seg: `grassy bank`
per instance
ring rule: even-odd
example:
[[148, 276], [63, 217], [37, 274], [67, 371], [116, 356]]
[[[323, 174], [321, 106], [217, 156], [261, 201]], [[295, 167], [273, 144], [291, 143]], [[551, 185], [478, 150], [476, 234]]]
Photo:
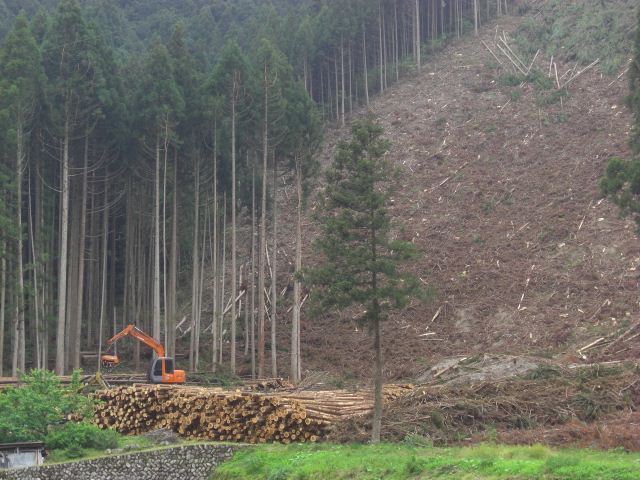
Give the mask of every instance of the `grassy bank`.
[[543, 446], [515, 447], [492, 445], [488, 444], [465, 448], [439, 448], [421, 447], [402, 444], [386, 444], [374, 446], [321, 444], [317, 445], [266, 445], [238, 452], [232, 460], [220, 466], [211, 480], [250, 480], [257, 479], [280, 480], [291, 479], [300, 480], [323, 479], [417, 479], [421, 478], [438, 479], [491, 479], [616, 480], [634, 480], [640, 478], [640, 455], [615, 451], [607, 452], [584, 450], [554, 450]]

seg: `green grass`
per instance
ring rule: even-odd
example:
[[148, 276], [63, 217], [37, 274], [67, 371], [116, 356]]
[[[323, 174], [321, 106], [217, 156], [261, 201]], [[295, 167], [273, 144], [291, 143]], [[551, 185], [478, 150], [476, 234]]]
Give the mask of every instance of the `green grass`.
[[555, 450], [539, 445], [527, 447], [502, 446], [490, 444], [461, 448], [434, 448], [413, 444], [349, 445], [320, 444], [316, 445], [265, 445], [237, 452], [232, 460], [221, 465], [213, 475], [210, 480], [242, 480], [265, 479], [269, 480], [358, 479], [455, 479], [466, 480], [511, 479], [526, 480], [533, 479], [556, 480], [635, 480], [640, 478], [640, 453], [606, 452], [583, 450]]

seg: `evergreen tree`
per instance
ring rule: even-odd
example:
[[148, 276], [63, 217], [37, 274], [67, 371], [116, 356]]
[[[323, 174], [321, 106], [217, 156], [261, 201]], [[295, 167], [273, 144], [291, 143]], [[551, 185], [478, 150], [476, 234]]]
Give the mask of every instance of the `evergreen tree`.
[[309, 180], [318, 170], [319, 164], [315, 158], [315, 154], [319, 148], [322, 137], [322, 125], [314, 102], [308, 95], [304, 84], [296, 82], [287, 88], [286, 94], [287, 106], [284, 120], [286, 140], [283, 146], [290, 160], [295, 173], [296, 192], [297, 196], [295, 272], [294, 276], [292, 328], [290, 353], [291, 357], [291, 380], [295, 383], [300, 382], [302, 373], [301, 358], [301, 288], [300, 275], [302, 268], [302, 218], [305, 187]]
[[184, 110], [184, 100], [175, 78], [175, 72], [172, 60], [166, 47], [160, 43], [156, 43], [147, 57], [138, 96], [138, 103], [145, 131], [153, 144], [154, 168], [154, 202], [153, 225], [154, 251], [153, 257], [152, 316], [152, 331], [154, 338], [159, 340], [161, 336], [161, 297], [160, 240], [161, 166], [163, 153], [165, 158], [165, 165], [169, 145], [175, 133], [178, 120]]
[[100, 42], [83, 18], [77, 0], [61, 0], [43, 44], [43, 62], [47, 79], [47, 92], [51, 114], [52, 131], [61, 146], [60, 203], [60, 220], [58, 274], [58, 305], [56, 343], [56, 372], [62, 374], [65, 370], [68, 358], [66, 354], [69, 347], [67, 324], [68, 309], [69, 233], [71, 182], [70, 170], [74, 168], [72, 151], [74, 140], [87, 136], [102, 115], [101, 90], [105, 83], [100, 60], [100, 51], [96, 49]]
[[356, 305], [364, 309], [358, 320], [368, 327], [374, 338], [375, 362], [375, 400], [372, 441], [380, 442], [382, 407], [382, 373], [381, 322], [386, 319], [390, 310], [404, 307], [412, 298], [422, 296], [416, 279], [399, 271], [399, 266], [415, 254], [413, 243], [390, 239], [391, 221], [387, 209], [392, 189], [391, 181], [394, 171], [385, 156], [390, 144], [381, 138], [382, 128], [369, 121], [355, 123], [352, 130], [352, 141], [339, 144], [335, 158], [326, 175], [326, 188], [320, 206], [324, 216], [321, 220], [322, 234], [315, 244], [324, 257], [324, 264], [305, 273], [305, 281], [317, 288], [314, 293], [316, 309], [324, 311]]
[[[264, 375], [265, 363], [265, 303], [264, 293], [267, 250], [266, 216], [267, 212], [267, 168], [269, 155], [282, 138], [281, 123], [286, 104], [284, 97], [284, 89], [290, 80], [291, 68], [282, 52], [278, 49], [268, 40], [263, 38], [260, 42], [255, 60], [256, 69], [259, 73], [259, 85], [258, 94], [261, 105], [260, 111], [262, 127], [262, 181], [259, 258], [258, 287], [258, 376]], [[277, 377], [276, 326], [277, 305], [276, 284], [276, 249], [274, 248], [272, 269], [271, 336], [271, 359], [272, 375]], [[273, 208], [275, 213], [276, 200], [274, 188]], [[276, 174], [276, 165], [273, 169], [274, 179]], [[274, 233], [273, 241], [275, 246], [276, 238]], [[275, 218], [273, 224], [275, 230], [276, 224]]]
[[24, 254], [22, 197], [27, 158], [29, 133], [33, 114], [35, 112], [40, 89], [43, 81], [42, 59], [34, 38], [30, 31], [28, 21], [24, 15], [19, 15], [12, 30], [7, 37], [0, 56], [0, 89], [3, 93], [0, 103], [0, 109], [6, 110], [9, 121], [7, 135], [15, 166], [15, 223], [17, 231], [15, 254], [16, 264], [17, 302], [17, 315], [14, 319], [13, 338], [13, 357], [12, 374], [16, 375], [18, 370], [25, 371], [26, 362], [25, 305], [25, 290], [23, 258]]
[[246, 115], [246, 106], [248, 97], [249, 71], [249, 65], [238, 44], [234, 41], [229, 41], [222, 51], [220, 60], [213, 73], [214, 83], [219, 89], [219, 95], [224, 98], [227, 105], [231, 131], [231, 251], [231, 294], [232, 298], [230, 338], [231, 342], [230, 355], [230, 367], [233, 374], [236, 370], [236, 327], [237, 317], [236, 313], [237, 283], [237, 260], [236, 221], [237, 201], [236, 197], [237, 181], [237, 137], [238, 126]]

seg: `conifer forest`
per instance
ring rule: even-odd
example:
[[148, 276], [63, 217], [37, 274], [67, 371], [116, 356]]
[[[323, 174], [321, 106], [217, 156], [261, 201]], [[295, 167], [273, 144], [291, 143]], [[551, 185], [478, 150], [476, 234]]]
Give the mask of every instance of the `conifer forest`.
[[[317, 170], [317, 155], [324, 123], [345, 125], [354, 109], [368, 103], [421, 61], [421, 43], [459, 35], [473, 27], [475, 2], [403, 1], [306, 2], [302, 1], [187, 1], [177, 9], [174, 2], [61, 1], [2, 2], [2, 197], [2, 247], [1, 318], [3, 371], [14, 374], [27, 368], [54, 368], [59, 375], [81, 366], [81, 353], [94, 350], [122, 324], [135, 323], [166, 344], [167, 351], [188, 350], [189, 367], [195, 371], [202, 365], [226, 364], [235, 374], [239, 358], [251, 356], [251, 375], [276, 377], [290, 366], [277, 364], [277, 327], [281, 316], [292, 314], [277, 309], [282, 288], [290, 288], [295, 299], [292, 320], [292, 372], [298, 376], [301, 288], [293, 274], [302, 264], [282, 266], [287, 279], [278, 272], [278, 236], [296, 231], [296, 224], [278, 226], [276, 188], [283, 177], [294, 176], [297, 187], [291, 204], [302, 210], [308, 185]], [[508, 9], [507, 1], [487, 2], [477, 13], [480, 23]]]

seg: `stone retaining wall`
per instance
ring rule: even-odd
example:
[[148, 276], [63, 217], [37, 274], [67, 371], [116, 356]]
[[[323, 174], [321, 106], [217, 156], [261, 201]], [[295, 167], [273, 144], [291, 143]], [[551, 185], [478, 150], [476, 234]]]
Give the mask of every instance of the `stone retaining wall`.
[[200, 444], [166, 448], [152, 451], [105, 457], [97, 459], [59, 464], [47, 466], [8, 470], [0, 470], [0, 480], [69, 480], [73, 479], [92, 480], [206, 480], [217, 465], [230, 458], [238, 447], [229, 445]]

